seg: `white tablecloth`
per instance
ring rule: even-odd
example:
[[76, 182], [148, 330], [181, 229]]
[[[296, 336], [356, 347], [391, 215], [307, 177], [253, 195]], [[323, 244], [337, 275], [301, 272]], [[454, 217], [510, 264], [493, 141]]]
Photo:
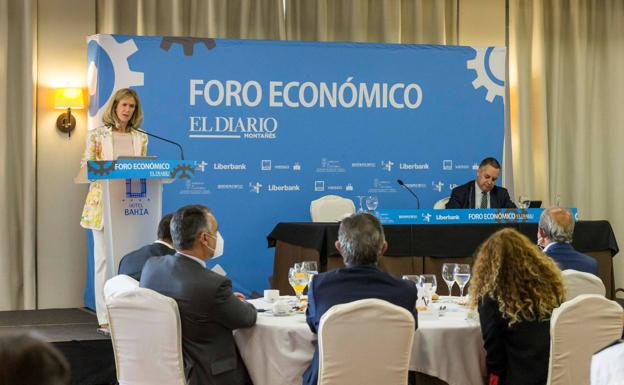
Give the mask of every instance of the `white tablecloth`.
[[[467, 319], [468, 310], [456, 304], [440, 303], [433, 306], [447, 306], [438, 319], [431, 319], [419, 315], [419, 324], [415, 334], [410, 365], [409, 369], [437, 377], [451, 385], [482, 385], [485, 374], [485, 354], [478, 320]], [[258, 313], [257, 323], [254, 327], [235, 331], [235, 338], [238, 348], [255, 385], [298, 385], [302, 383], [302, 375], [311, 362], [316, 344], [316, 335], [311, 332], [305, 320], [305, 314], [294, 314], [289, 316], [277, 317], [268, 312]], [[259, 309], [269, 309], [272, 305], [260, 299], [250, 301]]]

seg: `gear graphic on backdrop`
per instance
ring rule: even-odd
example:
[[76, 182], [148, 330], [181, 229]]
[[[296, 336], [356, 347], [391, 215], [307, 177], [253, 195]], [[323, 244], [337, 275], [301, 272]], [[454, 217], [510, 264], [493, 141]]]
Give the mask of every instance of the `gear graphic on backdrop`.
[[171, 37], [163, 37], [160, 46], [161, 49], [168, 51], [173, 44], [179, 44], [183, 46], [183, 51], [185, 56], [192, 56], [194, 52], [194, 45], [197, 43], [203, 43], [208, 50], [215, 48], [216, 44], [215, 39], [209, 38], [178, 37]]
[[[186, 164], [181, 164], [171, 171], [170, 176], [171, 178], [186, 179], [190, 179], [192, 174], [194, 174], [194, 170], [190, 165]], [[180, 173], [179, 177], [178, 173]]]
[[87, 163], [88, 171], [95, 175], [107, 175], [115, 168], [116, 161], [95, 161]]
[[502, 49], [494, 49], [494, 47], [489, 47], [485, 48], [475, 48], [476, 54], [475, 58], [467, 61], [467, 68], [475, 71], [477, 75], [472, 84], [475, 89], [485, 87], [487, 91], [486, 100], [492, 103], [498, 95], [504, 100], [504, 95], [505, 91], [504, 84], [504, 69], [505, 51]]
[[[130, 70], [128, 58], [138, 50], [134, 40], [130, 39], [123, 42], [117, 42], [113, 36], [109, 35], [97, 35], [88, 39], [87, 43], [95, 42], [108, 57], [112, 64], [114, 75], [114, 80], [111, 92], [117, 89], [144, 85], [144, 73]], [[102, 110], [112, 95], [112, 93], [108, 95], [102, 95], [98, 103], [96, 111], [89, 111], [90, 127], [93, 128], [101, 124], [101, 114]], [[88, 74], [89, 94], [91, 99], [97, 91], [97, 84], [98, 70], [96, 62], [92, 61], [89, 63]]]

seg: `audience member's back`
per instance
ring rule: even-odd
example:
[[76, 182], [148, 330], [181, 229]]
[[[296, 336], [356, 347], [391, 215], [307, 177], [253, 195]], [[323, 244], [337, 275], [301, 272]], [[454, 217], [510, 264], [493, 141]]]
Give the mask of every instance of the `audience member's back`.
[[0, 385], [69, 385], [70, 375], [69, 365], [61, 353], [50, 344], [32, 336], [24, 334], [17, 335], [7, 335], [0, 337]]
[[[373, 298], [381, 299], [406, 309], [413, 314], [417, 325], [415, 305], [417, 296], [417, 292], [414, 283], [398, 279], [385, 272], [380, 271], [377, 267], [378, 258], [386, 251], [387, 247], [382, 226], [376, 218], [369, 214], [357, 214], [344, 219], [341, 223], [336, 247], [342, 256], [347, 267], [320, 274], [314, 277], [309, 286], [308, 293], [307, 323], [314, 333], [318, 332], [321, 317], [334, 305], [352, 302], [360, 299]], [[303, 375], [303, 385], [315, 385], [318, 381], [319, 353], [317, 348], [310, 366]]]

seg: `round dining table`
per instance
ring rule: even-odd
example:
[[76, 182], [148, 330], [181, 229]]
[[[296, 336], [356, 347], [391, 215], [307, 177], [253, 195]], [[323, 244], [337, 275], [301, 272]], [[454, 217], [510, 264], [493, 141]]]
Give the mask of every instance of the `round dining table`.
[[[485, 376], [485, 355], [478, 317], [475, 312], [458, 303], [458, 298], [441, 297], [440, 300], [430, 305], [427, 311], [419, 311], [418, 316], [418, 326], [414, 335], [409, 369], [434, 377], [451, 385], [483, 385]], [[305, 313], [292, 311], [284, 315], [274, 315], [272, 311], [273, 304], [263, 299], [249, 300], [259, 311], [256, 325], [250, 328], [236, 330], [234, 335], [239, 351], [255, 385], [301, 385], [303, 373], [310, 364], [316, 345], [317, 335], [312, 333], [306, 321]], [[295, 303], [294, 297], [281, 296], [280, 300]]]

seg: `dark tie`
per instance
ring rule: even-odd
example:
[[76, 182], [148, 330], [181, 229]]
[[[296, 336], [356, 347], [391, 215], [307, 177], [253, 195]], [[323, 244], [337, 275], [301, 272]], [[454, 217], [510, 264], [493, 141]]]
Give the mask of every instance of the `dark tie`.
[[488, 207], [487, 194], [487, 192], [482, 192], [482, 194], [480, 208], [485, 209]]

